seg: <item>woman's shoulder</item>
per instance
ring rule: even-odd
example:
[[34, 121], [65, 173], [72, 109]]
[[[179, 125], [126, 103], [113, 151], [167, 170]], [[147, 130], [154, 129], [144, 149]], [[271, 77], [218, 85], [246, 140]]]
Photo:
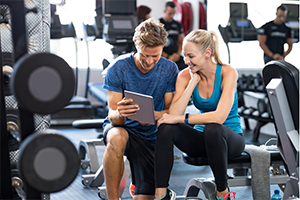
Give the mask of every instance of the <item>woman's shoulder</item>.
[[222, 65], [222, 72], [223, 76], [230, 77], [237, 77], [238, 75], [237, 70], [230, 65]]
[[184, 79], [188, 80], [192, 77], [190, 77], [190, 73], [189, 68], [186, 68], [184, 69], [179, 72], [178, 79]]
[[235, 73], [238, 71], [230, 65], [226, 64], [223, 64], [222, 66], [222, 70], [227, 72], [230, 73]]

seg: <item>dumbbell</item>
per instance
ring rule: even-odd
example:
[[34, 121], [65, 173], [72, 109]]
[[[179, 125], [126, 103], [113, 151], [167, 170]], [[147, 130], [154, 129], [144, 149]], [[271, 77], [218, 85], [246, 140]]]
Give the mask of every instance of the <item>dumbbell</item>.
[[245, 106], [244, 97], [243, 96], [243, 92], [239, 91], [237, 92], [238, 100], [238, 107], [242, 107]]
[[251, 75], [248, 75], [246, 79], [247, 87], [248, 90], [253, 91], [255, 90], [254, 79], [253, 75], [249, 74]]
[[256, 77], [254, 77], [254, 84], [256, 88], [256, 91], [261, 92], [265, 91], [264, 90], [264, 84], [263, 79], [260, 73], [257, 73]]
[[74, 94], [75, 84], [75, 78], [74, 73], [70, 66], [61, 58], [56, 55], [48, 53], [37, 53], [32, 55], [27, 54], [20, 58], [14, 65], [14, 72], [11, 77], [10, 87], [19, 104], [19, 106], [32, 113], [43, 114], [49, 114], [57, 112], [69, 103]]
[[243, 74], [242, 73], [241, 77], [238, 78], [237, 85], [237, 89], [238, 91], [242, 91], [246, 90], [247, 87], [246, 80], [247, 77]]
[[20, 148], [19, 156], [17, 165], [20, 172], [21, 176], [31, 187], [37, 191], [47, 193], [57, 192], [64, 189], [72, 183], [76, 177], [78, 173], [80, 165], [80, 159], [77, 150], [71, 141], [64, 137], [56, 130], [47, 129], [47, 130], [37, 132], [29, 136], [21, 143]]
[[257, 103], [257, 107], [259, 114], [260, 117], [263, 113], [267, 112], [266, 111], [266, 103], [264, 99], [258, 99]]

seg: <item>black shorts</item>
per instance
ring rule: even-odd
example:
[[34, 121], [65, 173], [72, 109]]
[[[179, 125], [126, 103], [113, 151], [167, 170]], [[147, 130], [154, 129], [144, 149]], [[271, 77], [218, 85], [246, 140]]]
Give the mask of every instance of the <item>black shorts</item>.
[[[135, 186], [135, 190], [134, 194], [136, 195], [140, 194], [141, 195], [155, 195], [155, 189], [154, 166], [154, 153], [155, 145], [148, 142], [138, 137], [129, 131], [127, 130], [129, 137], [126, 146], [124, 154], [129, 161], [131, 170], [132, 182]], [[106, 143], [106, 138], [109, 130], [115, 126], [107, 124], [103, 130], [104, 140], [105, 145]]]

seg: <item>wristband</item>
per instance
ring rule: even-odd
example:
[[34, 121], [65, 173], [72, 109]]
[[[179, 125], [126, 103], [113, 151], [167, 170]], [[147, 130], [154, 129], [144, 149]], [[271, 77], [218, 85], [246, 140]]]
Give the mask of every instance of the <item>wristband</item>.
[[185, 124], [189, 124], [188, 119], [189, 121], [189, 113], [186, 113], [185, 116], [185, 121], [184, 119], [185, 123]]

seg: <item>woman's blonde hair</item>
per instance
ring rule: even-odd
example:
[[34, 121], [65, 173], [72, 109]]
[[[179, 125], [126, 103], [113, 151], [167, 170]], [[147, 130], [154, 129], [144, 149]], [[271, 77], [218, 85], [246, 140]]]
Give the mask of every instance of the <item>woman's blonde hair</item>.
[[221, 62], [219, 54], [218, 45], [218, 38], [215, 32], [213, 31], [208, 31], [200, 29], [190, 32], [184, 39], [184, 42], [188, 41], [191, 42], [195, 43], [203, 53], [208, 49], [211, 49], [211, 55], [214, 59], [215, 62], [221, 64], [221, 65], [225, 64]]
[[142, 49], [146, 47], [152, 47], [163, 46], [166, 44], [167, 40], [168, 33], [165, 31], [164, 26], [162, 23], [156, 23], [153, 18], [149, 18], [149, 19], [143, 22], [138, 26], [136, 27], [135, 32], [133, 37], [133, 41], [137, 47], [138, 48]]

